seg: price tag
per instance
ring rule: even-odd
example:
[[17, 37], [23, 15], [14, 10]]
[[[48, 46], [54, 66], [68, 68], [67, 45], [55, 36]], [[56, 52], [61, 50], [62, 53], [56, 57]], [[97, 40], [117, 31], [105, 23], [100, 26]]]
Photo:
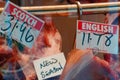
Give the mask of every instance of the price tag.
[[19, 7], [9, 1], [8, 1], [0, 17], [0, 32], [2, 32], [2, 33], [7, 35], [7, 36], [11, 37], [21, 43], [25, 45], [30, 48], [31, 48], [35, 40], [38, 36], [44, 24], [44, 20], [43, 22], [42, 20], [38, 18], [23, 10]]
[[115, 25], [111, 25], [100, 23], [86, 21], [78, 20], [77, 23], [77, 28], [76, 43], [76, 48], [83, 49], [91, 49], [96, 51], [105, 53], [118, 54], [118, 39], [119, 35], [118, 37], [119, 26]]
[[61, 74], [64, 68], [66, 61], [63, 53], [61, 53], [56, 55], [55, 55], [43, 58], [33, 61], [36, 72], [39, 80], [43, 80], [46, 79], [47, 80], [49, 78], [57, 76]]

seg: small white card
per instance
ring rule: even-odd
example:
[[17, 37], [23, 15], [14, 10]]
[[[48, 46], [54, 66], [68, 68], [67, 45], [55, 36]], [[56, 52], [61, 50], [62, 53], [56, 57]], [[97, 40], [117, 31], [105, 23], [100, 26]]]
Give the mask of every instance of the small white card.
[[119, 34], [118, 36], [119, 26], [117, 25], [111, 25], [100, 23], [93, 22], [87, 21], [78, 20], [77, 23], [77, 28], [76, 43], [76, 48], [81, 49], [91, 49], [96, 51], [105, 53], [118, 54], [118, 40]]
[[63, 53], [61, 53], [51, 56], [43, 58], [33, 61], [34, 66], [38, 79], [41, 80], [49, 78], [56, 76], [61, 75], [62, 72], [64, 68], [66, 61]]
[[21, 8], [9, 1], [8, 1], [1, 15], [0, 16], [0, 32], [1, 32], [6, 35], [19, 42], [30, 48], [31, 48], [33, 44], [38, 36], [44, 24], [44, 21], [34, 16], [26, 11], [22, 10]]

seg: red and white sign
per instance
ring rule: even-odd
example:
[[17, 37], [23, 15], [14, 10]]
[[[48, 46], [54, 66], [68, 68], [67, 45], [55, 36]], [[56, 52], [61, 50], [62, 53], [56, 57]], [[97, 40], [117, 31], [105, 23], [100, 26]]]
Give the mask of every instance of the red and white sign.
[[116, 34], [117, 30], [117, 26], [115, 25], [111, 25], [100, 23], [91, 22], [85, 21], [79, 21], [78, 24], [78, 30], [85, 31], [87, 31], [99, 33], [109, 33]]
[[39, 34], [44, 24], [44, 21], [32, 15], [26, 11], [21, 9], [21, 8], [12, 3], [13, 2], [8, 1], [0, 17], [1, 17], [2, 21], [0, 23], [0, 32], [1, 32], [7, 35], [8, 36], [9, 36], [21, 43], [31, 48], [35, 40]]
[[76, 47], [80, 49], [90, 49], [95, 50], [101, 52], [108, 53], [117, 54], [118, 52], [118, 35], [119, 27], [116, 25], [111, 25], [100, 23], [93, 22], [87, 21], [78, 20], [77, 23], [77, 28], [76, 43]]
[[8, 2], [6, 6], [4, 11], [8, 14], [11, 14], [12, 15], [17, 19], [24, 22], [28, 22], [26, 23], [30, 25], [37, 30], [41, 30], [42, 27], [44, 22], [36, 17], [27, 12], [23, 10], [19, 7], [10, 2]]

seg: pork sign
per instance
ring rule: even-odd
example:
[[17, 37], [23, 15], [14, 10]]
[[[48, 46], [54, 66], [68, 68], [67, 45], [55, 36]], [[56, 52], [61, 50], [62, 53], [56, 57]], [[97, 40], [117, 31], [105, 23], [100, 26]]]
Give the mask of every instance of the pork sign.
[[87, 21], [79, 20], [77, 22], [77, 28], [76, 43], [76, 48], [81, 49], [89, 49], [94, 50], [96, 51], [105, 53], [118, 54], [118, 39], [119, 35], [118, 37], [119, 26], [117, 25], [111, 25], [100, 23]]
[[21, 8], [9, 1], [8, 1], [0, 17], [0, 32], [2, 32], [2, 33], [7, 35], [7, 36], [11, 37], [21, 43], [25, 45], [30, 48], [31, 48], [35, 40], [39, 34], [44, 24], [44, 23], [45, 22], [40, 19], [32, 15], [26, 11], [22, 10]]

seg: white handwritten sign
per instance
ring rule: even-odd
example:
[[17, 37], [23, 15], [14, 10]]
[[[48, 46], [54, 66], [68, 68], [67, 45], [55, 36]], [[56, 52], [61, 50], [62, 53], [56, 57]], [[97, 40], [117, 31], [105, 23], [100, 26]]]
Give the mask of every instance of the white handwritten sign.
[[58, 54], [51, 56], [43, 58], [33, 61], [36, 72], [39, 80], [41, 80], [56, 76], [60, 75], [62, 73], [64, 66], [66, 62], [65, 58], [63, 53], [59, 53], [61, 54]]
[[35, 40], [39, 34], [44, 24], [44, 20], [43, 22], [42, 20], [38, 18], [23, 10], [14, 4], [9, 1], [8, 1], [0, 17], [0, 32], [2, 32], [2, 33], [7, 35], [7, 36], [11, 37], [21, 43], [31, 48]]
[[89, 49], [96, 50], [100, 52], [115, 54], [118, 54], [118, 35], [119, 27], [116, 25], [111, 25], [100, 23], [86, 21], [78, 20], [77, 23], [77, 28], [76, 43], [76, 48], [83, 49]]

